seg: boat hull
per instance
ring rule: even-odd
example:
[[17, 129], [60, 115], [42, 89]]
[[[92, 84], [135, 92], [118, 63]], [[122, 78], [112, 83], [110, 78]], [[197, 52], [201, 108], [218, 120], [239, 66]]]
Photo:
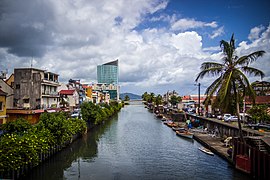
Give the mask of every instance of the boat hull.
[[215, 154], [208, 149], [201, 147], [197, 149], [199, 149], [199, 150], [209, 155], [213, 155], [212, 156]]
[[178, 135], [178, 136], [190, 139], [193, 139], [193, 133], [188, 132], [184, 132], [176, 131], [176, 135]]

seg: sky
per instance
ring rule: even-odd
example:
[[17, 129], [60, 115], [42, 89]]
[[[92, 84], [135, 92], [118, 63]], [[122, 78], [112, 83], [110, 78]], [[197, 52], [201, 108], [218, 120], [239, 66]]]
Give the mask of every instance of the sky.
[[[267, 53], [251, 65], [260, 69], [266, 74], [263, 80], [270, 81], [270, 0], [195, 0], [191, 1], [187, 0], [82, 0], [0, 0], [0, 71], [7, 70], [9, 74], [13, 73], [14, 68], [31, 67], [42, 69], [59, 74], [59, 81], [65, 83], [70, 79], [80, 79], [82, 83], [97, 83], [97, 65], [119, 59], [119, 77], [120, 91], [134, 93], [140, 95], [147, 91], [157, 94], [163, 94], [169, 91], [175, 90], [181, 95], [198, 94], [198, 89], [195, 80], [200, 70], [200, 65], [206, 61], [221, 62], [222, 54], [220, 47], [220, 40], [229, 41], [233, 33], [236, 40], [236, 51], [239, 56], [246, 55], [258, 50], [263, 50]], [[199, 80], [201, 87], [201, 94], [205, 93], [205, 88], [213, 81], [215, 77], [206, 77]], [[250, 82], [262, 79], [250, 77]]]

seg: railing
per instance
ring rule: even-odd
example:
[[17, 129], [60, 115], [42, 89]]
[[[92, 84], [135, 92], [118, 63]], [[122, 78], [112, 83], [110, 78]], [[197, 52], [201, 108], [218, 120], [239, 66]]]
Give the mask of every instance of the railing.
[[238, 138], [234, 138], [233, 143], [233, 161], [237, 169], [241, 170], [247, 173], [251, 174], [252, 177], [256, 179], [270, 179], [270, 173], [269, 169], [270, 165], [270, 156], [267, 152], [261, 151], [245, 143], [241, 142]]
[[46, 91], [41, 93], [43, 94], [41, 95], [53, 95], [54, 96], [58, 95], [58, 92], [56, 91]]

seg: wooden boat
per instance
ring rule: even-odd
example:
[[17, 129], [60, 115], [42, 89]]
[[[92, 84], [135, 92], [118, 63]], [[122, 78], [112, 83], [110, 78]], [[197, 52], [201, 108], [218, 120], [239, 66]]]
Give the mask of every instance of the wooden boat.
[[164, 117], [160, 120], [162, 121], [166, 121], [168, 120]]
[[181, 137], [192, 139], [193, 139], [193, 133], [190, 132], [185, 130], [186, 131], [180, 132], [182, 131], [176, 131], [176, 135], [180, 136]]
[[215, 154], [208, 149], [204, 147], [199, 147], [198, 149], [205, 153], [209, 155], [213, 155], [212, 156]]
[[156, 117], [159, 118], [163, 118], [163, 115], [161, 114], [156, 114]]
[[163, 124], [167, 125], [168, 123], [172, 123], [172, 121], [170, 120], [165, 120], [167, 121], [163, 121]]
[[173, 122], [169, 122], [168, 124], [167, 122], [167, 126], [172, 127], [178, 127], [176, 126], [178, 125]]
[[185, 131], [185, 128], [183, 127], [172, 127], [172, 130], [177, 131], [181, 131], [179, 132], [184, 131]]

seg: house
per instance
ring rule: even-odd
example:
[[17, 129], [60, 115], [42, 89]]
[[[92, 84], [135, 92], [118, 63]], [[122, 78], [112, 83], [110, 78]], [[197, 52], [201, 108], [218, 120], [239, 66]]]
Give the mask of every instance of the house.
[[9, 122], [17, 120], [18, 118], [22, 118], [26, 120], [31, 124], [35, 124], [39, 122], [39, 119], [42, 113], [44, 113], [44, 110], [42, 109], [37, 109], [33, 110], [29, 109], [7, 109], [7, 116], [8, 114], [7, 122]]
[[80, 80], [76, 80], [70, 79], [67, 85], [68, 89], [71, 90], [76, 90], [79, 95], [79, 105], [81, 105], [84, 100], [85, 102], [86, 97], [85, 92], [83, 88], [81, 82], [80, 84]]
[[[268, 105], [269, 108], [270, 104], [270, 96], [256, 96], [255, 100], [255, 104], [258, 105]], [[245, 105], [244, 103], [246, 109], [244, 110], [246, 110], [252, 107], [253, 103], [252, 99], [249, 97], [245, 97], [244, 101]]]
[[6, 108], [9, 109], [13, 107], [14, 105], [13, 99], [14, 97], [14, 92], [13, 88], [5, 81], [6, 80], [0, 79], [0, 87], [2, 90], [3, 91], [6, 93], [7, 93], [6, 98]]
[[119, 86], [115, 84], [107, 84], [101, 83], [97, 83], [92, 85], [92, 90], [94, 91], [98, 91], [102, 93], [109, 93], [110, 97], [110, 99], [117, 100], [119, 100]]
[[70, 111], [72, 111], [77, 108], [79, 107], [79, 96], [78, 92], [74, 89], [70, 90], [62, 90], [59, 92], [60, 96], [62, 102], [66, 102], [64, 103], [61, 103], [62, 107], [65, 107], [65, 103], [66, 104]]
[[0, 124], [2, 124], [6, 123], [6, 117], [7, 119], [6, 110], [6, 99], [7, 93], [6, 93], [0, 89]]
[[5, 81], [8, 85], [14, 89], [14, 73], [13, 73], [9, 76], [10, 77], [5, 80]]
[[86, 97], [86, 101], [90, 101], [93, 102], [92, 92], [93, 94], [92, 86], [86, 85], [88, 84], [83, 84], [82, 86], [85, 92]]
[[265, 96], [270, 95], [270, 82], [264, 81], [256, 81], [251, 84], [251, 85], [257, 96]]
[[50, 72], [34, 68], [15, 68], [14, 71], [14, 108], [35, 109], [43, 109], [59, 107], [59, 99], [60, 97], [57, 91], [57, 87], [59, 86], [58, 77], [60, 75]]

